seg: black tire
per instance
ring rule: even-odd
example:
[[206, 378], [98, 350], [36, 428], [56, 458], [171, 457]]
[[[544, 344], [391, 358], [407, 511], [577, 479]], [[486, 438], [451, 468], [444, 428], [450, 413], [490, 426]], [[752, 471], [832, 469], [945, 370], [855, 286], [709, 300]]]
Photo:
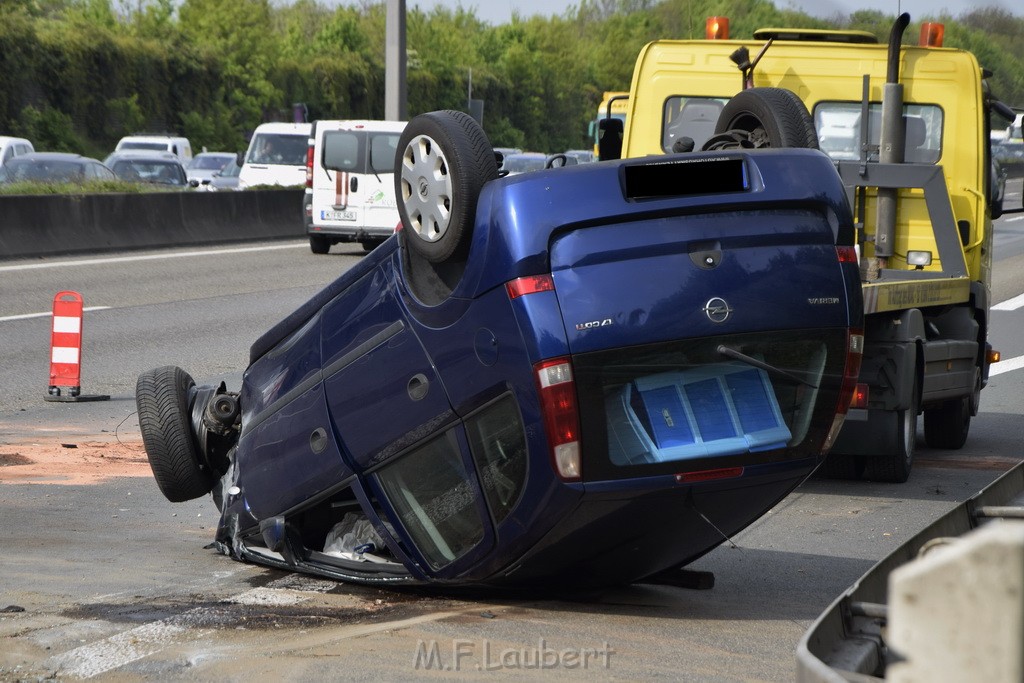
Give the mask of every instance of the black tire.
[[190, 417], [190, 395], [196, 385], [190, 375], [179, 367], [165, 366], [141, 374], [137, 380], [136, 399], [140, 427], [145, 448], [154, 476], [161, 491], [170, 502], [181, 502], [198, 498], [210, 492], [216, 479], [215, 474], [201, 461], [192, 432]]
[[368, 253], [377, 247], [381, 245], [385, 240], [383, 239], [375, 238], [373, 239], [365, 239], [360, 242], [364, 252]]
[[704, 146], [704, 150], [740, 146], [739, 142], [731, 142], [722, 136], [731, 133], [734, 141], [738, 132], [748, 143], [741, 146], [757, 148], [775, 148], [790, 147], [819, 149], [818, 140], [813, 121], [804, 104], [792, 91], [780, 88], [762, 87], [744, 90], [738, 93], [724, 106], [716, 125], [715, 134]]
[[310, 247], [313, 254], [328, 254], [331, 244], [329, 239], [320, 235], [310, 235], [309, 237]]
[[864, 461], [862, 457], [851, 454], [831, 452], [816, 472], [818, 476], [831, 479], [855, 480], [860, 478], [864, 468]]
[[479, 193], [485, 183], [497, 177], [498, 170], [493, 150], [484, 132], [472, 117], [462, 112], [443, 110], [417, 116], [408, 123], [399, 141], [396, 162], [395, 184], [399, 212], [410, 249], [432, 263], [440, 263], [465, 256], [470, 244]]
[[927, 445], [932, 448], [943, 449], [960, 449], [965, 443], [968, 436], [971, 418], [971, 396], [966, 396], [945, 401], [938, 407], [924, 410], [924, 434]]
[[918, 409], [917, 386], [915, 382], [912, 392], [912, 405], [904, 410], [896, 411], [896, 428], [880, 453], [865, 458], [863, 476], [868, 480], [898, 483], [903, 483], [909, 478], [916, 448]]

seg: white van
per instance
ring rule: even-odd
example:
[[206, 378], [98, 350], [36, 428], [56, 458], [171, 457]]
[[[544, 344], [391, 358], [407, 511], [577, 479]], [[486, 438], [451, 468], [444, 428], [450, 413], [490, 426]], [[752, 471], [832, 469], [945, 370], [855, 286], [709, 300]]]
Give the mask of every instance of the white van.
[[130, 151], [150, 151], [169, 152], [175, 155], [183, 166], [187, 166], [193, 155], [189, 140], [184, 137], [160, 135], [141, 134], [123, 137], [116, 145], [115, 152]]
[[35, 151], [31, 142], [26, 139], [12, 137], [0, 136], [0, 167], [14, 157], [33, 152]]
[[360, 242], [368, 252], [393, 233], [400, 222], [394, 187], [394, 165], [399, 139], [406, 126], [406, 122], [367, 120], [321, 120], [314, 122], [311, 137], [314, 152], [309, 156], [306, 185], [312, 189], [310, 220], [307, 224], [311, 250], [315, 253], [327, 253], [331, 245], [340, 242]]
[[306, 160], [312, 126], [308, 123], [264, 123], [256, 128], [242, 162], [239, 178], [239, 189], [263, 185], [302, 186], [306, 178]]

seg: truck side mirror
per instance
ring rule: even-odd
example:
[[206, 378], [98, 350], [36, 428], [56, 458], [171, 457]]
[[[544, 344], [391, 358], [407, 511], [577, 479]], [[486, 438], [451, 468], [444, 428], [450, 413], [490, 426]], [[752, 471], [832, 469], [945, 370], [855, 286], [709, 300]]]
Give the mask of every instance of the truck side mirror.
[[236, 155], [236, 164], [240, 167], [243, 165], [244, 161], [244, 152], [237, 152]]
[[617, 159], [621, 158], [624, 127], [622, 120], [614, 118], [603, 118], [598, 122], [599, 132], [598, 144], [599, 156], [600, 161]]

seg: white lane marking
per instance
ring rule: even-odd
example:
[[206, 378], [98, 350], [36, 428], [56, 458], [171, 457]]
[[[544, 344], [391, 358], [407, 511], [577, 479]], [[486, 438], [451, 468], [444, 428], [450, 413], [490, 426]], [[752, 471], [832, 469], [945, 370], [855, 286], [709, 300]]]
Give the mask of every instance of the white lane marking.
[[1024, 307], [1024, 292], [1022, 294], [992, 306], [992, 310], [1011, 311]]
[[[22, 314], [0, 317], [0, 322], [35, 318], [52, 316], [52, 312], [43, 312], [39, 313]], [[103, 310], [109, 309], [109, 306], [94, 306], [90, 307], [84, 307], [83, 312]]]
[[[159, 621], [151, 622], [50, 658], [47, 662], [63, 675], [84, 678], [95, 677], [157, 653], [176, 644], [200, 639], [213, 630], [208, 627], [223, 624], [223, 610], [215, 607], [197, 607]], [[325, 593], [339, 586], [337, 582], [315, 579], [299, 575], [288, 575], [259, 588], [250, 589], [221, 602], [248, 605], [284, 606], [297, 604], [309, 599], [297, 591]]]
[[304, 242], [290, 242], [286, 244], [270, 245], [255, 247], [220, 249], [215, 249], [200, 251], [178, 252], [130, 256], [72, 260], [53, 262], [24, 264], [8, 266], [0, 266], [0, 273], [27, 270], [62, 268], [77, 266], [104, 265], [114, 263], [121, 263], [179, 258], [234, 254], [287, 249], [292, 248], [308, 248], [308, 244]]
[[989, 373], [989, 377], [1024, 368], [1024, 356], [1020, 356], [1014, 358], [1003, 360], [990, 366]]
[[1016, 217], [1012, 217], [1004, 219], [1004, 222], [1015, 222], [1019, 221], [1024, 220], [1024, 216], [1014, 216]]

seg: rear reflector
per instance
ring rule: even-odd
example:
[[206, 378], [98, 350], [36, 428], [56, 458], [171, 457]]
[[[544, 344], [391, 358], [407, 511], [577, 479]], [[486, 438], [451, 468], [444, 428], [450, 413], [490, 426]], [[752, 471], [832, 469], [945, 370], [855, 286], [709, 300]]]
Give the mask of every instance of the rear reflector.
[[534, 365], [545, 428], [545, 432], [551, 447], [552, 463], [559, 477], [567, 481], [578, 481], [581, 477], [581, 463], [579, 443], [579, 423], [577, 402], [571, 362], [567, 357], [543, 360]]
[[869, 393], [869, 388], [867, 384], [861, 383], [857, 383], [851, 401], [850, 408], [859, 409], [865, 409], [868, 407]]
[[554, 291], [554, 283], [551, 274], [543, 274], [541, 275], [525, 276], [506, 283], [506, 288], [510, 299], [514, 299], [524, 295], [546, 291]]
[[675, 474], [675, 478], [678, 483], [692, 483], [724, 479], [736, 478], [742, 476], [744, 471], [744, 467], [732, 467], [728, 468], [724, 468]]

